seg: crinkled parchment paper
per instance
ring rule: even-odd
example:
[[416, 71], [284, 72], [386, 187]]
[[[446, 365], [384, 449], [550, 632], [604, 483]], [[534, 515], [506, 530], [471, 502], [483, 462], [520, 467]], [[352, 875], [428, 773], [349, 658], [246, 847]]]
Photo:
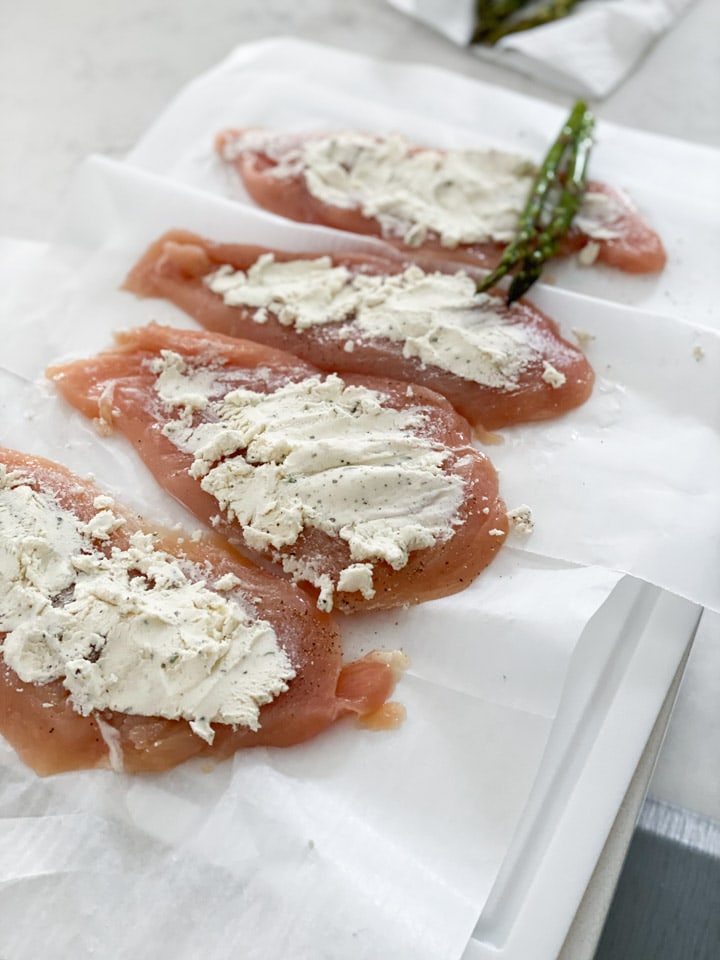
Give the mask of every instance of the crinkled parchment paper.
[[[395, 64], [304, 42], [280, 39], [238, 47], [225, 61], [184, 88], [129, 155], [128, 161], [149, 171], [219, 195], [250, 202], [239, 183], [214, 157], [212, 146], [216, 132], [227, 127], [262, 126], [294, 131], [352, 129], [400, 133], [421, 144], [448, 148], [489, 146], [518, 151], [539, 161], [567, 117], [567, 109], [429, 66]], [[669, 257], [667, 267], [658, 277], [630, 276], [606, 267], [584, 268], [571, 257], [547, 270], [562, 288], [707, 325], [717, 324], [715, 277], [720, 217], [720, 152], [713, 148], [621, 127], [604, 121], [599, 108], [590, 175], [625, 189], [662, 237]]]
[[[707, 330], [545, 288], [539, 299], [562, 323], [594, 334], [589, 351], [599, 384], [587, 406], [556, 422], [506, 430], [504, 445], [490, 448], [508, 506], [530, 503], [538, 523], [530, 540], [511, 539], [494, 564], [465, 593], [409, 610], [344, 619], [340, 623], [348, 654], [403, 647], [413, 663], [395, 692], [408, 711], [403, 726], [378, 734], [343, 723], [309, 744], [291, 750], [250, 750], [217, 767], [193, 761], [165, 775], [134, 777], [91, 771], [39, 780], [0, 742], [0, 913], [14, 921], [0, 925], [0, 954], [17, 960], [95, 955], [110, 958], [225, 958], [377, 960], [378, 956], [434, 960], [460, 957], [518, 825], [540, 763], [574, 648], [586, 624], [626, 570], [717, 607], [717, 585], [703, 572], [717, 567], [718, 494], [712, 489], [720, 459], [716, 430], [718, 338]], [[156, 520], [196, 524], [159, 490], [122, 438], [102, 438], [41, 379], [46, 364], [64, 357], [88, 355], [110, 344], [113, 330], [154, 320], [190, 327], [194, 324], [168, 303], [137, 300], [117, 287], [148, 242], [170, 226], [194, 229], [216, 239], [245, 240], [294, 249], [346, 249], [355, 242], [345, 235], [286, 223], [221, 196], [234, 188], [210, 152], [212, 133], [226, 122], [395, 127], [417, 76], [389, 67], [383, 81], [393, 91], [384, 108], [343, 87], [346, 77], [383, 79], [360, 61], [333, 53], [307, 61], [307, 80], [289, 82], [272, 44], [258, 44], [188, 90], [138, 150], [135, 162], [191, 183], [188, 187], [112, 162], [95, 160], [81, 172], [52, 247], [0, 242], [0, 443], [58, 459]], [[429, 108], [426, 127], [408, 114], [404, 129], [430, 140], [448, 127]], [[521, 116], [522, 99], [515, 98], [516, 112], [495, 135], [508, 140]], [[630, 284], [628, 299], [642, 302], [650, 287]], [[458, 143], [470, 135], [459, 126]]]
[[[378, 734], [342, 724], [307, 745], [286, 750], [252, 749], [217, 767], [195, 761], [165, 775], [134, 777], [91, 771], [40, 780], [1, 742], [0, 913], [15, 919], [0, 929], [0, 956], [26, 958], [97, 954], [104, 957], [223, 958], [236, 949], [257, 958], [456, 957], [462, 952], [518, 823], [542, 755], [574, 646], [585, 624], [618, 582], [616, 573], [530, 556], [509, 546], [487, 573], [461, 595], [408, 610], [341, 620], [349, 655], [375, 648], [404, 648], [413, 663], [395, 692], [408, 711], [400, 729]], [[56, 249], [5, 248], [0, 270], [5, 290], [1, 331], [9, 340], [0, 369], [1, 443], [59, 460], [157, 520], [197, 525], [164, 496], [121, 438], [99, 438], [91, 425], [65, 406], [39, 378], [50, 359], [109, 343], [113, 328], [146, 320], [152, 307], [115, 290], [129, 259], [116, 251], [98, 253], [72, 272], [64, 286]]]

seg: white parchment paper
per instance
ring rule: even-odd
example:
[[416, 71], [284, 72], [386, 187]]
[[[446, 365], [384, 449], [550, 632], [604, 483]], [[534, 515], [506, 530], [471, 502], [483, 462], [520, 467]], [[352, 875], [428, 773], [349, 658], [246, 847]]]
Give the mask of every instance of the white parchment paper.
[[[481, 58], [501, 63], [556, 87], [580, 95], [603, 97], [612, 91], [632, 70], [652, 43], [674, 24], [693, 0], [583, 0], [567, 17], [531, 30], [509, 35], [492, 47], [479, 44], [471, 48]], [[475, 29], [477, 4], [474, 0], [387, 0], [391, 5], [431, 26], [454, 42], [463, 46], [470, 43]]]
[[[166, 775], [131, 778], [94, 770], [40, 780], [0, 742], [0, 914], [15, 920], [0, 926], [0, 956], [23, 958], [100, 955], [104, 957], [223, 958], [238, 949], [251, 958], [453, 958], [461, 955], [518, 824], [543, 753], [571, 655], [586, 622], [611, 593], [618, 575], [532, 556], [508, 546], [489, 571], [461, 595], [408, 610], [341, 620], [348, 657], [375, 648], [405, 648], [413, 664], [396, 689], [408, 718], [396, 732], [372, 733], [343, 723], [311, 743], [293, 750], [250, 750], [215, 768], [194, 761]], [[72, 203], [102, 232], [103, 208], [120, 228], [100, 252], [0, 243], [2, 361], [0, 365], [0, 443], [59, 460], [83, 475], [90, 471], [109, 492], [161, 521], [197, 524], [164, 496], [121, 438], [101, 438], [39, 378], [48, 361], [109, 345], [112, 330], [165, 312], [116, 290], [134, 252], [128, 228], [113, 205], [141, 211], [146, 205], [131, 176], [115, 168], [88, 171], [86, 195], [80, 185]], [[149, 203], [145, 230], [155, 232], [157, 207]], [[107, 176], [106, 204], [98, 202], [101, 177]]]
[[[516, 538], [516, 549], [569, 562], [597, 565], [636, 576], [717, 610], [720, 606], [720, 582], [715, 575], [720, 559], [720, 431], [720, 336], [712, 330], [545, 286], [532, 296], [557, 322], [570, 340], [575, 329], [591, 339], [585, 349], [598, 377], [591, 401], [560, 419], [500, 431], [505, 441], [486, 450], [501, 473], [501, 488], [509, 508], [528, 503], [536, 517], [536, 531], [529, 539]], [[290, 223], [257, 210], [158, 179], [111, 161], [91, 160], [77, 185], [73, 208], [84, 207], [86, 197], [93, 216], [86, 223], [77, 218], [60, 232], [71, 232], [75, 242], [101, 246], [74, 284], [72, 301], [61, 311], [55, 306], [51, 322], [39, 318], [43, 338], [59, 353], [67, 350], [78, 313], [93, 313], [120, 325], [145, 322], [152, 317], [171, 323], [193, 324], [186, 315], [166, 302], [138, 300], [124, 293], [107, 293], [120, 283], [130, 263], [168, 224], [202, 232], [220, 240], [246, 240], [284, 249], [353, 249], [360, 243], [353, 235]], [[10, 338], [6, 345], [7, 364], [17, 372], [32, 377], [36, 361]], [[95, 324], [87, 342], [90, 353], [108, 341], [102, 324]], [[361, 244], [371, 250], [375, 241], [365, 239]], [[106, 229], [112, 238], [101, 245]]]
[[[0, 955], [21, 959], [95, 955], [111, 958], [308, 958], [458, 958], [467, 942], [518, 825], [537, 772], [575, 645], [591, 615], [608, 599], [623, 569], [634, 569], [694, 596], [697, 569], [714, 560], [712, 536], [672, 558], [681, 519], [688, 542], [697, 535], [703, 508], [707, 528], [717, 529], [718, 500], [697, 464], [698, 443], [711, 476], [719, 453], [711, 427], [719, 393], [711, 374], [718, 347], [713, 333], [546, 289], [556, 316], [596, 334], [589, 352], [602, 381], [589, 405], [555, 424], [509, 430], [504, 446], [491, 448], [510, 507], [523, 500], [535, 507], [540, 525], [529, 542], [512, 541], [478, 581], [462, 594], [413, 609], [341, 621], [349, 656], [376, 647], [404, 647], [413, 663], [396, 690], [409, 715], [400, 730], [376, 734], [343, 724], [298, 749], [248, 751], [215, 768], [192, 762], [166, 775], [131, 778], [95, 771], [38, 780], [0, 741], [0, 915], [14, 918], [0, 927]], [[439, 112], [459, 77], [395, 68], [288, 42], [250, 47], [188, 90], [138, 149], [134, 163], [192, 183], [189, 187], [107, 161], [92, 161], [80, 175], [52, 247], [0, 242], [0, 443], [56, 458], [157, 520], [194, 522], [159, 490], [121, 438], [100, 439], [86, 421], [61, 403], [41, 380], [43, 367], [61, 357], [87, 355], [110, 344], [112, 330], [156, 319], [186, 327], [194, 324], [168, 303], [136, 300], [116, 288], [145, 245], [170, 226], [186, 227], [219, 239], [247, 240], [292, 249], [346, 248], [357, 243], [346, 235], [294, 225], [222, 198], [229, 186], [208, 148], [213, 133], [226, 122], [358, 125], [364, 117], [433, 141], [437, 131], [470, 143], [473, 131]], [[441, 78], [424, 121], [403, 106], [413, 102], [418, 83]], [[501, 142], [516, 140], [522, 97], [493, 133]], [[700, 578], [701, 598], [715, 604], [714, 584]], [[600, 469], [602, 479], [584, 496], [590, 470]], [[367, 80], [387, 106], [367, 98]], [[536, 131], [519, 137], [543, 142], [541, 121]], [[614, 159], [622, 166], [621, 133]]]
[[[208, 192], [250, 203], [238, 180], [213, 156], [213, 140], [218, 131], [229, 126], [262, 126], [287, 130], [358, 129], [383, 132], [399, 132], [418, 143], [443, 147], [497, 146], [541, 159], [566, 118], [568, 110], [431, 66], [394, 64], [299, 41], [280, 39], [239, 47], [225, 61], [186, 87], [144, 136], [127, 159], [135, 165]], [[604, 123], [600, 107], [590, 175], [626, 190], [663, 239], [669, 257], [666, 268], [660, 276], [634, 277], [606, 267], [582, 268], [573, 257], [552, 265], [558, 287], [717, 327], [715, 273], [720, 234], [720, 150]]]

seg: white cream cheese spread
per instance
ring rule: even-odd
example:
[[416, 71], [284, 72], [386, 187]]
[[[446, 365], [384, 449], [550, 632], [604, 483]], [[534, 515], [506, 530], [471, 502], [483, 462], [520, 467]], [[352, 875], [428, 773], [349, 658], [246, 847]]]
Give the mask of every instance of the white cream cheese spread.
[[[0, 464], [0, 632], [6, 634], [1, 650], [5, 661], [23, 681], [41, 684], [61, 679], [78, 713], [109, 709], [129, 714], [187, 720], [195, 733], [212, 744], [212, 722], [258, 729], [260, 707], [284, 691], [296, 673], [269, 622], [251, 617], [238, 602], [207, 588], [203, 580], [190, 577], [188, 565], [153, 545], [153, 535], [135, 531], [124, 548], [100, 546], [124, 522], [111, 512], [112, 501], [104, 497], [95, 500], [96, 514], [85, 524], [46, 495], [37, 491], [18, 473], [12, 475]], [[233, 585], [225, 576], [221, 585], [226, 590]]]
[[[494, 149], [438, 150], [413, 147], [398, 135], [374, 135], [344, 132], [292, 142], [291, 138], [250, 130], [227, 143], [224, 154], [230, 161], [245, 149], [263, 151], [278, 162], [269, 174], [282, 179], [302, 174], [309, 192], [322, 202], [341, 208], [359, 208], [366, 217], [378, 220], [385, 236], [400, 237], [409, 247], [420, 246], [430, 233], [438, 237], [443, 247], [454, 248], [462, 244], [491, 242], [506, 243], [513, 239], [519, 215], [525, 205], [537, 169], [531, 160], [518, 154]], [[589, 190], [574, 223], [587, 235], [598, 240], [621, 236], [621, 208], [615, 199], [602, 192]]]
[[542, 360], [542, 337], [535, 345], [531, 328], [512, 321], [512, 315], [499, 298], [477, 292], [475, 282], [464, 273], [427, 273], [414, 265], [395, 275], [352, 274], [345, 266], [333, 266], [330, 257], [279, 262], [270, 254], [264, 254], [244, 273], [225, 265], [205, 278], [206, 285], [228, 305], [254, 307], [266, 319], [268, 309], [284, 324], [301, 330], [330, 323], [343, 323], [340, 333], [354, 343], [364, 337], [371, 340], [386, 339], [402, 343], [403, 354], [490, 388], [512, 392], [518, 387], [520, 374], [530, 363]]
[[[396, 570], [407, 565], [409, 553], [448, 539], [453, 534], [465, 493], [462, 479], [444, 468], [451, 451], [440, 443], [422, 437], [423, 413], [417, 408], [398, 410], [383, 405], [381, 393], [359, 386], [347, 386], [337, 375], [288, 383], [271, 394], [240, 388], [213, 400], [209, 389], [202, 420], [196, 424], [181, 398], [194, 389], [198, 375], [179, 355], [166, 351], [154, 366], [158, 395], [181, 397], [168, 403], [180, 408], [180, 417], [166, 424], [163, 431], [176, 447], [194, 456], [191, 471], [229, 519], [239, 522], [248, 547], [275, 556], [288, 573], [316, 584], [321, 589], [320, 608], [331, 609], [334, 590], [360, 592], [367, 598], [373, 597], [373, 561], [383, 560]], [[352, 562], [331, 579], [328, 573], [283, 551], [311, 528], [346, 541]], [[165, 381], [185, 377], [187, 390], [167, 390]]]

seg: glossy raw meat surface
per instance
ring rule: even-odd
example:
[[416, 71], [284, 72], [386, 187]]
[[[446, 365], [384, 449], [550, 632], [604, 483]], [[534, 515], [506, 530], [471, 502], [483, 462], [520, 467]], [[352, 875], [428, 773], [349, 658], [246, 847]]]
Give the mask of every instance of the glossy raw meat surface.
[[[510, 391], [491, 387], [403, 354], [403, 343], [392, 339], [352, 335], [354, 349], [350, 353], [344, 348], [349, 338], [346, 322], [329, 323], [300, 330], [282, 323], [271, 311], [263, 323], [254, 322], [255, 308], [228, 305], [204, 283], [204, 278], [225, 264], [244, 271], [268, 250], [254, 246], [213, 243], [187, 231], [170, 231], [153, 244], [130, 273], [124, 286], [138, 295], [167, 298], [207, 328], [230, 336], [250, 339], [294, 353], [324, 370], [383, 377], [421, 384], [442, 394], [473, 425], [489, 431], [516, 423], [553, 418], [585, 402], [593, 389], [594, 373], [582, 352], [561, 337], [554, 322], [525, 300], [508, 307], [498, 295], [498, 309], [507, 325], [525, 330], [535, 352], [531, 363], [522, 371], [517, 388]], [[388, 275], [401, 272], [407, 265], [407, 261], [389, 247], [387, 255], [345, 254], [332, 256], [334, 266], [344, 266], [353, 273]], [[543, 378], [545, 360], [566, 378], [561, 387], [554, 386]], [[277, 261], [309, 259], [319, 256], [272, 251]]]
[[[339, 636], [329, 616], [319, 613], [304, 592], [288, 582], [256, 568], [214, 535], [195, 543], [186, 536], [181, 544], [177, 533], [164, 533], [157, 542], [160, 549], [197, 565], [198, 575], [212, 585], [213, 580], [232, 572], [241, 584], [223, 595], [236, 598], [248, 612], [271, 622], [297, 673], [287, 691], [260, 709], [260, 730], [214, 724], [215, 738], [212, 746], [193, 733], [186, 721], [123, 714], [109, 710], [84, 716], [76, 712], [60, 679], [44, 685], [25, 683], [0, 659], [0, 732], [14, 747], [22, 759], [42, 775], [89, 767], [121, 766], [129, 772], [166, 770], [195, 755], [223, 760], [240, 748], [255, 746], [290, 746], [311, 738], [345, 715], [366, 716], [378, 712], [393, 689], [395, 677], [390, 663], [374, 655], [343, 667]], [[30, 478], [33, 488], [54, 498], [58, 504], [85, 522], [97, 512], [92, 505], [99, 488], [50, 461], [0, 448], [0, 463]], [[128, 536], [136, 530], [156, 530], [116, 504], [112, 510], [127, 521], [123, 529], [114, 533], [108, 545], [126, 546]], [[115, 758], [112, 764], [108, 742], [115, 744]]]
[[[149, 366], [166, 349], [178, 354], [197, 369], [215, 371], [225, 393], [240, 387], [269, 394], [286, 383], [318, 376], [318, 369], [292, 355], [246, 340], [152, 325], [118, 335], [117, 349], [52, 369], [48, 373], [66, 399], [90, 418], [102, 418], [127, 436], [160, 484], [204, 522], [211, 523], [246, 554], [261, 562], [278, 561], [278, 551], [256, 552], [248, 547], [241, 524], [229, 521], [219, 510], [218, 502], [189, 473], [194, 457], [178, 449], [162, 432], [166, 422], [178, 415], [160, 403], [154, 388], [156, 377]], [[335, 608], [345, 612], [375, 608], [391, 608], [439, 597], [464, 589], [493, 558], [508, 532], [505, 507], [498, 495], [497, 475], [489, 459], [472, 447], [469, 426], [438, 393], [416, 386], [409, 394], [406, 384], [375, 378], [344, 377], [346, 385], [362, 385], [381, 394], [383, 406], [398, 410], [420, 410], [424, 418], [416, 433], [448, 451], [443, 469], [462, 482], [463, 497], [449, 539], [437, 541], [434, 546], [411, 551], [406, 566], [395, 570], [383, 559], [373, 561], [374, 598], [365, 598], [359, 591], [336, 593]], [[294, 544], [280, 549], [280, 559], [287, 557], [336, 581], [340, 572], [353, 562], [347, 541], [314, 527], [305, 527]]]

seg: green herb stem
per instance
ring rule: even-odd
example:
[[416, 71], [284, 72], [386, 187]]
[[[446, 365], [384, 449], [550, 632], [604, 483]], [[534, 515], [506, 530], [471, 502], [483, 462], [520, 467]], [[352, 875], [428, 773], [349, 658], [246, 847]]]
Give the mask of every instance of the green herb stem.
[[574, 106], [558, 137], [548, 151], [532, 185], [526, 205], [519, 218], [516, 237], [505, 250], [498, 265], [478, 286], [479, 293], [487, 290], [508, 274], [515, 272], [508, 293], [508, 304], [521, 297], [539, 277], [546, 261], [556, 253], [560, 240], [567, 233], [584, 197], [594, 124], [594, 118], [584, 101], [578, 101]]

